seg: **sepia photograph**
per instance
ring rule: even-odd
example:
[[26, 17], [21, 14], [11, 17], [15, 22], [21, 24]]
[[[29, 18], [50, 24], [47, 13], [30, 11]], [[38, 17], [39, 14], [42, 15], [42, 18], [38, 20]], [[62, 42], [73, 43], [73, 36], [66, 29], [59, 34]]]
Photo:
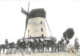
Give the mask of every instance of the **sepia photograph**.
[[0, 0], [0, 56], [80, 56], [80, 1], [78, 0]]

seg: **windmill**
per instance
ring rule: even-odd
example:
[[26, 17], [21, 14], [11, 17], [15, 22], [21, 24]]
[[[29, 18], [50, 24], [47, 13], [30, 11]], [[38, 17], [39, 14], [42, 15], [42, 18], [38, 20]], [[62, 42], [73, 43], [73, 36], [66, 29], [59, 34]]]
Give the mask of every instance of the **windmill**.
[[[28, 12], [27, 12], [22, 8], [21, 7], [21, 12], [26, 15], [26, 20], [25, 27], [24, 36], [23, 40], [24, 40], [26, 31], [28, 28], [28, 36], [29, 38], [27, 39], [31, 38], [29, 39], [33, 38], [31, 39], [36, 38], [40, 38], [40, 37], [45, 39], [47, 39], [43, 37], [47, 37], [46, 24], [48, 28], [52, 38], [52, 35], [47, 21], [45, 18], [46, 18], [46, 13], [44, 9], [43, 8], [33, 9], [29, 12], [29, 9], [30, 3], [29, 1], [28, 8]], [[49, 38], [48, 37], [48, 39], [49, 39]]]

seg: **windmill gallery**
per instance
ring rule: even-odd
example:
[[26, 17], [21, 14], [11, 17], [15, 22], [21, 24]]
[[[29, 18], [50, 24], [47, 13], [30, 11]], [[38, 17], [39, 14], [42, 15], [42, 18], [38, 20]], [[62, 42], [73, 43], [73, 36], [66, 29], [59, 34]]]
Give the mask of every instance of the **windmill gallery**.
[[[61, 38], [61, 40], [56, 43], [57, 39], [56, 38], [52, 36], [49, 26], [46, 19], [46, 12], [43, 8], [33, 9], [29, 12], [29, 8], [27, 13], [23, 8], [21, 8], [21, 12], [26, 15], [26, 21], [25, 26], [24, 37], [22, 39], [18, 39], [17, 42], [18, 43], [10, 42], [12, 43], [8, 43], [8, 39], [5, 40], [5, 44], [1, 45], [0, 46], [0, 53], [3, 48], [3, 53], [9, 54], [18, 53], [31, 53], [40, 52], [38, 53], [47, 52], [63, 52], [70, 51], [72, 50], [68, 50], [67, 47], [67, 46], [69, 43], [69, 39], [71, 39], [72, 38], [74, 34], [74, 30], [72, 28], [68, 28], [63, 34], [63, 37], [65, 38]], [[74, 53], [76, 49], [78, 52], [79, 47], [79, 43], [76, 41], [78, 40], [76, 37], [74, 45], [75, 49], [75, 50], [72, 49]], [[51, 35], [50, 37], [46, 36], [48, 35], [46, 29], [46, 24], [48, 28]], [[26, 35], [29, 37], [25, 37], [26, 34], [26, 30], [28, 34]]]

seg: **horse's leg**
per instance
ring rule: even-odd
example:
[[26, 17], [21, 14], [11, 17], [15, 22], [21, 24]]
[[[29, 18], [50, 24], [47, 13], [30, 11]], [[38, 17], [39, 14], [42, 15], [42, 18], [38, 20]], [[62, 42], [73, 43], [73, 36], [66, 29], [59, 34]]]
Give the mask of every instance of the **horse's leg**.
[[61, 51], [61, 45], [60, 47], [60, 53]]
[[59, 53], [59, 46], [57, 46], [57, 50]]
[[32, 51], [31, 47], [30, 46], [29, 49], [29, 55]]
[[31, 51], [31, 47], [28, 47], [28, 52], [30, 55]]
[[43, 52], [43, 47], [41, 47], [41, 52]]
[[34, 49], [32, 47], [31, 49], [34, 54]]
[[6, 51], [7, 53], [7, 49], [5, 49], [5, 54], [7, 54]]
[[39, 52], [39, 47], [37, 47], [37, 52]]
[[64, 47], [62, 45], [62, 53], [64, 51]]
[[42, 46], [40, 46], [40, 49], [39, 47], [40, 50], [40, 54], [42, 51]]
[[52, 53], [52, 49], [53, 49], [51, 45], [51, 51]]
[[12, 54], [14, 54], [14, 48], [12, 48], [13, 52], [12, 50]]
[[77, 50], [78, 52], [78, 47], [76, 48]]
[[10, 48], [10, 54], [12, 54], [12, 48]]
[[6, 49], [6, 54], [8, 54], [8, 49]]
[[13, 53], [13, 49], [12, 48], [10, 49], [11, 55]]
[[54, 52], [54, 46], [52, 46], [52, 52]]
[[44, 52], [44, 47], [42, 47], [42, 52]]
[[1, 53], [1, 48], [0, 50], [0, 55]]
[[44, 48], [41, 46], [40, 49], [41, 54], [43, 51], [42, 49]]
[[61, 47], [61, 53], [63, 48], [64, 47]]
[[0, 55], [1, 53], [2, 47], [1, 49], [0, 47]]
[[45, 50], [44, 51], [45, 47], [43, 46], [43, 53]]
[[30, 49], [31, 48], [27, 47], [27, 53], [29, 53]]
[[32, 47], [30, 47], [30, 51], [28, 52], [32, 53], [33, 52]]
[[23, 50], [24, 49], [20, 48], [20, 52], [23, 56]]
[[54, 52], [54, 46], [52, 46], [52, 52]]
[[62, 50], [64, 53], [64, 47], [63, 45]]
[[37, 52], [40, 52], [39, 47], [38, 45], [37, 50]]
[[64, 45], [63, 47], [63, 52], [65, 52]]
[[5, 49], [6, 48], [3, 48], [3, 55], [5, 52], [4, 53]]
[[57, 49], [55, 45], [54, 50], [54, 52], [58, 52], [57, 51], [56, 49]]
[[35, 52], [35, 48], [33, 48], [33, 54]]
[[25, 51], [26, 55], [28, 50], [26, 46]]
[[8, 53], [11, 54], [11, 50], [10, 47]]
[[56, 47], [55, 45], [55, 52], [57, 52]]
[[46, 52], [48, 52], [48, 47], [46, 47]]
[[39, 47], [39, 54], [41, 51], [41, 47]]
[[55, 52], [55, 45], [53, 48], [53, 52]]
[[49, 53], [49, 46], [47, 49]]
[[12, 48], [10, 48], [10, 54], [12, 54]]

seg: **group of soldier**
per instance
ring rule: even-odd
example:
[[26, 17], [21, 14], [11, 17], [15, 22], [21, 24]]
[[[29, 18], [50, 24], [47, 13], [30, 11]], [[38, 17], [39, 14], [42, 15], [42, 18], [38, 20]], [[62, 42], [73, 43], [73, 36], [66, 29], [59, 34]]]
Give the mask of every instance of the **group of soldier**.
[[[65, 41], [64, 40], [64, 39], [59, 40], [61, 41], [56, 42], [56, 39], [55, 41], [51, 40], [44, 40], [38, 39], [34, 39], [31, 41], [32, 40], [27, 41], [27, 42], [23, 40], [23, 41], [18, 40], [17, 43], [11, 42], [13, 43], [8, 43], [8, 41], [6, 41], [6, 44], [4, 44], [0, 45], [0, 53], [3, 48], [3, 53], [9, 54], [18, 53], [33, 53], [37, 52], [41, 53], [46, 52], [66, 52], [67, 51], [66, 48], [67, 50], [67, 45]], [[78, 51], [78, 46], [77, 49]], [[76, 45], [75, 44], [75, 46], [76, 46]]]

